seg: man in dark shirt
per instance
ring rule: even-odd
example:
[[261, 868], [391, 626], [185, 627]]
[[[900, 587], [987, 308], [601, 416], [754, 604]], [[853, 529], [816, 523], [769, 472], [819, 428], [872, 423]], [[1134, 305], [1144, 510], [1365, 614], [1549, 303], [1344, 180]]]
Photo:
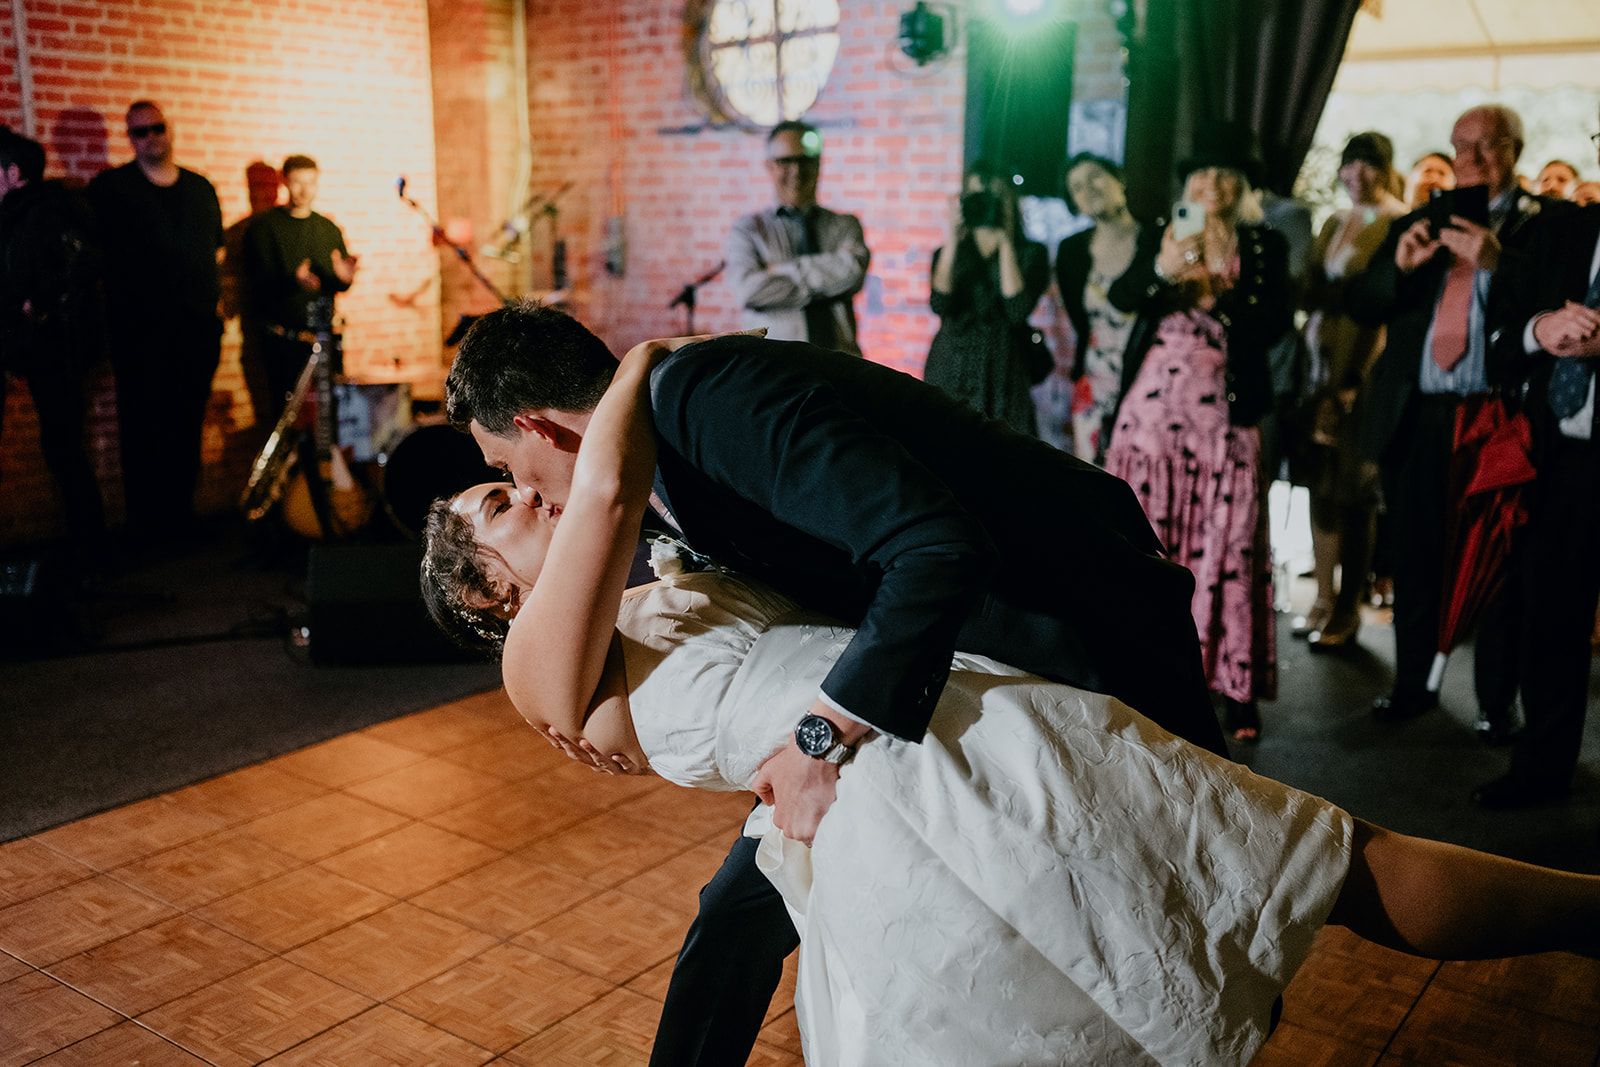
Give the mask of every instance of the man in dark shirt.
[[220, 355], [221, 322], [218, 258], [223, 241], [221, 209], [214, 187], [205, 177], [174, 163], [172, 126], [154, 103], [140, 100], [129, 107], [125, 118], [135, 160], [97, 175], [88, 188], [104, 241], [112, 364], [116, 381], [128, 526], [137, 537], [154, 538], [188, 529], [195, 519], [193, 497], [199, 478], [202, 425]]
[[102, 320], [95, 252], [90, 240], [91, 220], [85, 203], [56, 181], [44, 181], [45, 151], [39, 143], [0, 126], [0, 426], [3, 422], [8, 372], [26, 380], [36, 409], [42, 456], [59, 486], [68, 533], [91, 567], [105, 525], [99, 487], [85, 447], [85, 370], [102, 353]]
[[302, 339], [310, 324], [308, 317], [313, 301], [349, 289], [357, 271], [357, 257], [349, 255], [339, 226], [312, 208], [318, 189], [319, 172], [315, 161], [305, 155], [291, 155], [283, 162], [282, 177], [288, 193], [288, 203], [263, 212], [250, 224], [243, 245], [244, 327], [257, 337], [273, 409], [257, 413], [260, 421], [268, 423], [275, 421], [309, 354], [309, 345]]

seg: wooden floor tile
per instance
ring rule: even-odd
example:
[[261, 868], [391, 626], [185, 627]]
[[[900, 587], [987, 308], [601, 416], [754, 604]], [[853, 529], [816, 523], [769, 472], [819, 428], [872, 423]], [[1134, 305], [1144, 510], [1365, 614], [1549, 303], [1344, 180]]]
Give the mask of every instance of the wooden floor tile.
[[393, 897], [315, 866], [302, 868], [206, 905], [194, 913], [199, 917], [270, 951], [281, 953], [393, 904]]
[[643, 1065], [647, 1062], [661, 1008], [655, 1002], [624, 989], [616, 989], [605, 997], [537, 1035], [504, 1055], [505, 1061], [525, 1067], [625, 1067], [629, 1065]]
[[1440, 968], [1434, 984], [1465, 993], [1486, 1003], [1526, 1009], [1590, 1027], [1600, 1022], [1600, 961], [1562, 953], [1499, 960], [1445, 963]]
[[421, 818], [459, 805], [503, 785], [503, 778], [436, 757], [427, 757], [417, 762], [368, 780], [344, 787], [344, 792], [414, 818]]
[[1593, 1024], [1583, 1026], [1525, 1009], [1494, 1004], [1435, 983], [1427, 989], [1388, 1046], [1388, 1055], [1417, 1063], [1470, 1064], [1474, 1067], [1568, 1067], [1593, 1064], [1600, 1055], [1600, 1032]]
[[493, 1059], [493, 1054], [464, 1040], [381, 1004], [267, 1061], [273, 1067], [389, 1067], [406, 1064], [425, 1064], [429, 1067], [473, 1067]]
[[92, 876], [95, 872], [93, 868], [46, 846], [31, 837], [0, 845], [0, 908], [15, 904], [72, 882]]
[[133, 1021], [127, 1021], [80, 1041], [34, 1063], [33, 1067], [205, 1067], [205, 1062]]
[[189, 916], [179, 916], [48, 966], [48, 974], [130, 1017], [261, 962], [268, 953], [254, 945]]
[[498, 1053], [507, 1050], [610, 992], [613, 984], [516, 945], [499, 945], [394, 998], [392, 1003], [407, 1013]]
[[747, 1062], [747, 1067], [805, 1067], [803, 1057], [800, 1052], [768, 1044], [763, 1041], [757, 1041]]
[[115, 1024], [122, 1017], [43, 973], [31, 972], [0, 984], [0, 1067], [13, 1067], [27, 1063]]
[[357, 733], [352, 733], [276, 758], [268, 766], [325, 786], [337, 788], [379, 776], [422, 759], [422, 753]]
[[238, 829], [280, 851], [310, 863], [404, 826], [410, 820], [398, 813], [341, 792], [329, 793], [246, 823]]
[[699, 909], [698, 895], [700, 890], [720, 868], [727, 855], [727, 846], [719, 843], [705, 843], [692, 848], [619, 884], [616, 888], [630, 895], [682, 911], [691, 918]]
[[[1315, 951], [1305, 963], [1284, 993], [1283, 1021], [1324, 1034], [1339, 1043], [1380, 1051], [1406, 1016], [1428, 982], [1408, 967], [1397, 973], [1386, 966], [1332, 951]], [[1429, 969], [1436, 969], [1438, 964], [1428, 963]]]
[[501, 785], [481, 796], [426, 818], [427, 823], [509, 852], [520, 849], [601, 813], [605, 810], [588, 800], [530, 788], [531, 782], [517, 782]]
[[435, 755], [509, 732], [519, 727], [533, 732], [518, 716], [515, 723], [504, 717], [475, 713], [467, 707], [454, 704], [448, 704], [430, 710], [416, 713], [365, 728], [362, 733], [370, 737], [430, 755]]
[[494, 937], [403, 902], [330, 933], [286, 954], [285, 958], [309, 970], [334, 979], [377, 1000], [384, 1000], [423, 982], [496, 944]]
[[522, 934], [514, 942], [615, 983], [624, 983], [677, 953], [688, 923], [682, 913], [609, 890]]
[[320, 861], [321, 866], [396, 897], [407, 897], [503, 856], [501, 851], [427, 824], [413, 823]]
[[609, 810], [641, 797], [676, 788], [655, 775], [617, 776], [603, 774], [562, 756], [560, 762], [535, 780], [539, 787], [576, 799], [582, 799], [595, 805], [597, 810]]
[[493, 774], [507, 781], [521, 781], [548, 773], [566, 759], [530, 726], [524, 723], [519, 726], [472, 743], [437, 753], [444, 759]]
[[525, 851], [489, 863], [409, 898], [414, 904], [506, 940], [602, 891], [596, 887], [573, 876]]
[[0, 911], [0, 949], [36, 967], [49, 964], [174, 916], [175, 909], [105, 874], [61, 887]]
[[247, 1067], [292, 1047], [373, 1006], [371, 999], [281, 959], [271, 959], [140, 1016], [138, 1022], [220, 1067]]
[[725, 851], [751, 811], [754, 799], [750, 794], [741, 792], [716, 792], [670, 786], [615, 808], [616, 812], [649, 824], [662, 833], [694, 842], [712, 840], [723, 841]]
[[5, 952], [0, 952], [0, 982], [5, 982], [26, 973], [30, 972], [35, 969], [28, 964]]
[[[528, 847], [528, 853], [600, 888], [610, 888], [672, 859], [693, 846], [681, 838], [664, 834], [647, 822], [615, 812], [607, 812], [571, 826]], [[727, 838], [731, 845], [733, 834], [731, 829]]]
[[624, 983], [625, 988], [649, 998], [659, 1003], [664, 1003], [676, 961], [676, 956], [668, 958]]
[[1372, 1067], [1380, 1055], [1376, 1049], [1342, 1041], [1324, 1032], [1306, 1029], [1287, 1021], [1280, 1021], [1269, 1040], [1250, 1062], [1250, 1067]]
[[326, 787], [286, 773], [269, 764], [257, 764], [186, 787], [168, 795], [180, 806], [214, 816], [230, 827], [314, 798], [326, 791]]
[[110, 876], [182, 910], [191, 910], [219, 898], [268, 880], [304, 865], [304, 861], [276, 850], [254, 837], [237, 830], [226, 831], [201, 838], [115, 869]]
[[180, 805], [168, 796], [158, 796], [76, 821], [35, 836], [34, 840], [100, 870], [107, 870], [214, 832], [225, 827], [222, 819], [206, 812]]

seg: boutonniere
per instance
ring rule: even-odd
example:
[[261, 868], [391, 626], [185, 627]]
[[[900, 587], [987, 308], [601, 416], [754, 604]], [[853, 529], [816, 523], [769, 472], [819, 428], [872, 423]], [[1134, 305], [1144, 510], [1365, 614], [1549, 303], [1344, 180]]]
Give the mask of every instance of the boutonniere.
[[662, 579], [685, 572], [685, 561], [680, 551], [682, 547], [679, 542], [663, 537], [657, 537], [651, 541], [649, 564], [651, 570], [658, 579]]

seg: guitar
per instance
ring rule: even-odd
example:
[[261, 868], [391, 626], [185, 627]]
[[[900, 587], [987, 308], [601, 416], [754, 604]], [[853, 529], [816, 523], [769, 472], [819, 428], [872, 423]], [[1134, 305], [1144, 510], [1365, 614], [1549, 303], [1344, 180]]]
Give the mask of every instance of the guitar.
[[339, 338], [332, 326], [332, 301], [324, 299], [313, 302], [310, 314], [311, 352], [283, 414], [254, 465], [241, 504], [248, 519], [259, 520], [278, 502], [284, 522], [296, 533], [311, 540], [335, 540], [345, 538], [366, 525], [374, 510], [371, 494], [354, 475], [342, 450], [336, 445], [333, 373], [338, 357]]

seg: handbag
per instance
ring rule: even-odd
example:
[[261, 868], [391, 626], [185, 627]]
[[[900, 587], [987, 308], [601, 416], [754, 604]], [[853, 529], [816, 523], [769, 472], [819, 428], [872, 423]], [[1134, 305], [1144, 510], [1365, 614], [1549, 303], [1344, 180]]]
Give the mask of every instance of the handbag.
[[1046, 343], [1042, 332], [1027, 323], [1012, 327], [1012, 352], [1019, 360], [1031, 384], [1036, 385], [1045, 380], [1055, 368], [1054, 356]]

